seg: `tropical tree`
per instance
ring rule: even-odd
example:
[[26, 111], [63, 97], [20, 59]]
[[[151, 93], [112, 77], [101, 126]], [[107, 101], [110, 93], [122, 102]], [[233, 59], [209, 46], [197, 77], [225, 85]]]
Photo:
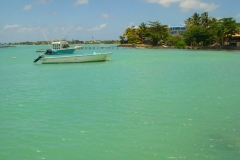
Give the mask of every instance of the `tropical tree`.
[[208, 27], [209, 26], [209, 22], [210, 18], [208, 16], [208, 12], [205, 12], [201, 14], [200, 21], [200, 25], [204, 27]]
[[123, 35], [124, 36], [119, 36], [120, 40], [120, 43], [123, 44], [126, 42], [125, 36]]
[[156, 21], [157, 22], [149, 22], [149, 24], [143, 23], [142, 23], [137, 27], [133, 26], [129, 28], [126, 29], [123, 35], [118, 38], [123, 39], [123, 37], [126, 37], [128, 41], [128, 43], [135, 43], [142, 42], [145, 40], [143, 39], [148, 39], [152, 45], [158, 45], [160, 41], [161, 42], [164, 42], [167, 38], [169, 35], [169, 30], [167, 25], [163, 25], [160, 23]]
[[147, 31], [148, 29], [147, 24], [142, 22], [138, 27], [137, 30], [137, 34], [138, 32], [139, 37], [143, 43], [144, 40], [142, 39], [147, 35]]
[[159, 42], [164, 42], [167, 38], [169, 35], [169, 30], [167, 25], [163, 25], [157, 21], [155, 22], [153, 22], [149, 21], [149, 33], [148, 33], [151, 39], [152, 45], [158, 45]]
[[191, 17], [190, 17], [186, 20], [185, 21], [185, 25], [187, 29], [192, 27], [193, 25]]
[[212, 44], [218, 42], [217, 33], [217, 29], [216, 29], [218, 25], [217, 22], [218, 20], [216, 18], [210, 17], [208, 19], [208, 25], [204, 27], [208, 28], [207, 29], [209, 33], [209, 43]]
[[216, 41], [220, 42], [223, 45], [225, 39], [231, 39], [232, 35], [239, 33], [239, 24], [232, 18], [223, 18], [219, 20], [213, 19], [213, 20], [210, 24], [210, 30], [212, 33], [212, 34]]
[[180, 35], [174, 36], [169, 35], [166, 39], [166, 42], [167, 44], [172, 46], [173, 45], [174, 46], [177, 42], [182, 40], [182, 37]]
[[200, 45], [205, 45], [209, 44], [210, 40], [209, 37], [211, 37], [209, 32], [208, 32], [207, 28], [206, 28], [202, 26], [194, 26], [190, 28], [184, 33], [184, 37], [185, 41], [187, 44], [192, 46], [195, 45], [199, 46]]
[[186, 20], [185, 19], [185, 24], [187, 29], [192, 27], [195, 26], [200, 26], [207, 27], [209, 26], [209, 22], [210, 18], [208, 16], [208, 12], [205, 12], [200, 15], [197, 13], [195, 13], [190, 17]]
[[172, 45], [178, 44], [178, 46], [184, 46], [183, 39], [187, 44], [196, 45], [208, 45], [214, 42], [220, 42], [222, 45], [225, 39], [231, 39], [232, 35], [240, 32], [240, 24], [236, 22], [233, 18], [223, 18], [219, 20], [208, 16], [208, 11], [201, 14], [195, 13], [185, 21], [185, 25], [187, 29], [183, 37], [173, 37], [169, 36], [169, 29], [167, 25], [163, 25], [157, 21], [153, 22], [151, 21], [147, 24], [142, 22], [138, 27], [133, 26], [126, 29], [123, 36], [119, 36], [121, 43], [136, 43], [141, 42], [148, 41], [148, 44], [157, 45], [160, 43], [166, 42]]
[[222, 30], [223, 28], [223, 35], [221, 36], [222, 40], [222, 45], [223, 43], [224, 36], [228, 38], [230, 38], [237, 33], [238, 33], [238, 24], [237, 24], [235, 19], [231, 18], [223, 18], [219, 20], [223, 27]]
[[[223, 18], [219, 20], [215, 19], [217, 18], [208, 17], [208, 14], [209, 13], [205, 12], [200, 15], [196, 13], [195, 13], [189, 18], [185, 21], [185, 26], [186, 24], [187, 31], [185, 35], [186, 42], [189, 44], [190, 41], [192, 45], [196, 40], [197, 44], [200, 38], [204, 45], [206, 45], [210, 42], [219, 42], [223, 45], [224, 40], [226, 39], [230, 39], [234, 34], [238, 32], [238, 26], [236, 22], [233, 18]], [[199, 28], [199, 31], [195, 30]], [[204, 34], [203, 31], [207, 31]], [[205, 37], [208, 36], [208, 38]]]
[[199, 14], [198, 13], [194, 13], [192, 17], [192, 21], [194, 26], [199, 26], [201, 22], [201, 18]]
[[184, 40], [181, 40], [179, 41], [175, 44], [176, 49], [177, 48], [185, 48], [186, 46], [186, 44]]
[[192, 17], [189, 17], [186, 21], [185, 19], [185, 24], [187, 29], [192, 27], [195, 26], [199, 26], [201, 23], [201, 18], [199, 14], [198, 13], [194, 13]]
[[240, 34], [240, 23], [235, 24], [237, 25], [236, 32], [237, 30], [237, 34]]
[[124, 35], [127, 39], [129, 44], [130, 43], [136, 43], [140, 41], [140, 39], [136, 31], [136, 30], [135, 26], [130, 27], [132, 28], [127, 28], [124, 33]]

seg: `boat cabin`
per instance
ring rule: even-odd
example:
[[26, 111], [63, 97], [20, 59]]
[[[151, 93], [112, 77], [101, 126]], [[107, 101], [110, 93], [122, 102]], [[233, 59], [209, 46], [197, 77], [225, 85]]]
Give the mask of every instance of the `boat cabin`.
[[66, 49], [71, 47], [69, 46], [67, 41], [54, 41], [56, 42], [52, 42], [52, 49], [56, 49], [54, 50], [61, 49]]

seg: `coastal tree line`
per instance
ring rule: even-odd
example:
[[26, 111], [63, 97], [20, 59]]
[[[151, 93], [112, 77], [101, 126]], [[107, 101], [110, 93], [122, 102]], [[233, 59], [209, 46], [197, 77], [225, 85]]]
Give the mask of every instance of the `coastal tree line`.
[[149, 23], [142, 22], [138, 27], [133, 26], [126, 29], [123, 35], [119, 36], [120, 40], [120, 43], [124, 44], [125, 43], [133, 44], [140, 43], [147, 44], [155, 46], [157, 45], [166, 44], [173, 45], [177, 47], [194, 46], [208, 46], [216, 43], [224, 46], [224, 42], [232, 39], [232, 35], [239, 34], [240, 32], [240, 23], [237, 23], [235, 19], [231, 18], [225, 18], [217, 19], [213, 17], [209, 17], [207, 11], [201, 14], [195, 13], [190, 17], [185, 20], [185, 24], [186, 30], [182, 35], [172, 36], [169, 33], [169, 29], [168, 25], [164, 25], [157, 21], [153, 22], [149, 21]]
[[[90, 41], [89, 41], [73, 40], [75, 39], [71, 40], [66, 41], [70, 44], [99, 44], [99, 42], [102, 44], [114, 44], [119, 43], [119, 40], [104, 40], [100, 41], [100, 39], [98, 42], [92, 41], [94, 42]], [[28, 41], [24, 42], [17, 42], [13, 43], [9, 42], [8, 44], [4, 43], [6, 44], [1, 44], [0, 42], [0, 45], [47, 45], [52, 43], [52, 41], [37, 41], [35, 42], [31, 41]]]

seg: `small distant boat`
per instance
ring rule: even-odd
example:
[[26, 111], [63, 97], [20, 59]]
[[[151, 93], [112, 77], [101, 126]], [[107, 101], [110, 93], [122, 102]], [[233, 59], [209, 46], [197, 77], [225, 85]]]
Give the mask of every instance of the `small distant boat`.
[[1, 45], [0, 43], [0, 48], [6, 48], [11, 47], [15, 47], [17, 46], [9, 45]]
[[73, 48], [75, 49], [83, 49], [81, 48], [83, 47], [78, 45]]
[[61, 40], [53, 41], [52, 44], [51, 49], [47, 49], [45, 52], [46, 55], [54, 55], [69, 54], [73, 54], [76, 49], [75, 48], [71, 48], [68, 43], [64, 38], [63, 40]]
[[80, 55], [74, 55], [56, 56], [46, 57], [41, 54], [40, 55], [37, 59], [34, 60], [35, 63], [40, 60], [42, 64], [60, 63], [74, 63], [89, 62], [106, 61], [110, 60], [109, 58], [112, 53], [113, 52], [101, 53], [97, 53], [93, 52], [92, 54]]
[[144, 47], [134, 47], [137, 49], [147, 49]]
[[47, 49], [39, 49], [37, 50], [35, 51], [37, 52], [46, 52]]

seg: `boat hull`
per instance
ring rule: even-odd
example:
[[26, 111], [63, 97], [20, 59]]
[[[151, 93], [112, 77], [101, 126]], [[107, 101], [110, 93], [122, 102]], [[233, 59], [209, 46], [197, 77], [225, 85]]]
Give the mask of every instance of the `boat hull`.
[[63, 56], [49, 57], [45, 57], [40, 59], [43, 65], [44, 64], [61, 63], [75, 63], [90, 62], [105, 61], [110, 60], [109, 58], [112, 53], [113, 52], [110, 52], [106, 53], [99, 53], [95, 54], [79, 55]]
[[52, 54], [55, 55], [68, 54], [73, 54], [76, 49], [60, 49], [56, 50], [52, 49]]

